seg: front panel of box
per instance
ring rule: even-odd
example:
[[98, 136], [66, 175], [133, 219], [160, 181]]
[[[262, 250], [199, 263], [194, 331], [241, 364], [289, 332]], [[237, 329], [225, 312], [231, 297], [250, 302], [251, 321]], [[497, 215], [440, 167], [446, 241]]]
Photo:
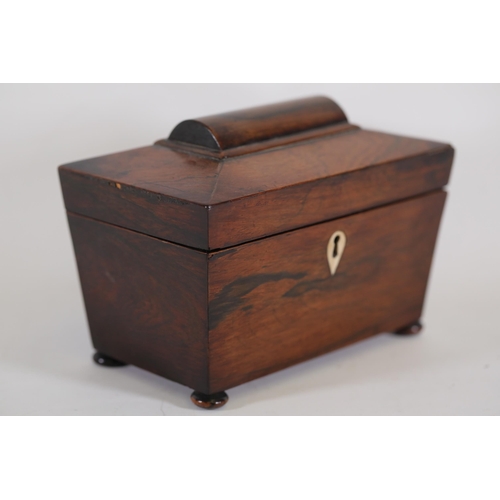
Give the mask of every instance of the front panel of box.
[[341, 346], [384, 331], [393, 331], [419, 319], [421, 313], [432, 256], [446, 193], [441, 190], [379, 208], [256, 241], [212, 254], [209, 259], [209, 392], [224, 390]]

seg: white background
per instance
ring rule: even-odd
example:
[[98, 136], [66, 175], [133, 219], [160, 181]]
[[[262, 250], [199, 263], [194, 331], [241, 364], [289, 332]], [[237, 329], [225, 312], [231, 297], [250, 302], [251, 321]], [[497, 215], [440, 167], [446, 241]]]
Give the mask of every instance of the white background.
[[[211, 85], [0, 85], [0, 215], [1, 221], [0, 274], [0, 414], [7, 415], [475, 415], [500, 414], [500, 277], [499, 190], [500, 85], [410, 85], [288, 84]], [[382, 335], [230, 390], [230, 403], [213, 413], [192, 406], [187, 388], [133, 367], [107, 369], [94, 365], [78, 278], [56, 170], [59, 164], [150, 144], [168, 134], [175, 124], [183, 119], [316, 94], [329, 95], [341, 105], [351, 122], [368, 128], [451, 143], [457, 149], [448, 196], [431, 275], [423, 318], [426, 328], [422, 335], [410, 338]]]

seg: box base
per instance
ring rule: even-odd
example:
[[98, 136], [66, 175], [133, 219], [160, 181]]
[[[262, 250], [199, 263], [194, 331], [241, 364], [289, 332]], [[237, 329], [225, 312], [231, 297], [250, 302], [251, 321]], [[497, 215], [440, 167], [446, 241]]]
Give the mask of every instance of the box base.
[[[193, 404], [201, 408], [210, 410], [219, 408], [225, 405], [228, 401], [229, 397], [225, 391], [221, 391], [213, 394], [206, 394], [199, 391], [193, 391], [190, 397]], [[126, 366], [127, 364], [99, 352], [97, 352], [92, 356], [95, 363], [101, 366], [112, 367], [117, 367]], [[423, 328], [422, 323], [418, 320], [409, 325], [393, 332], [394, 334], [402, 336], [412, 336], [421, 332]]]

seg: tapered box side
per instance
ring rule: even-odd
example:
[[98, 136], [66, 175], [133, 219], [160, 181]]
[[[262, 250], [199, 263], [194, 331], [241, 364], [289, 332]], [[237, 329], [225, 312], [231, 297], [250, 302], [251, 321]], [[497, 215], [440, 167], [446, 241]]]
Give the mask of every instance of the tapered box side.
[[118, 360], [134, 365], [203, 392], [208, 392], [207, 307], [207, 254], [78, 215], [67, 213], [72, 236], [93, 345], [99, 351]]
[[58, 167], [72, 234], [90, 328], [98, 364], [130, 363], [195, 389], [191, 400], [200, 407], [219, 407], [228, 400], [224, 390], [383, 331], [411, 334], [421, 330], [419, 324], [431, 262], [454, 152], [449, 144], [365, 130], [349, 122], [337, 103], [320, 96], [185, 121], [154, 145], [75, 162]]
[[[253, 242], [215, 253], [209, 258], [209, 300], [210, 392], [224, 390], [378, 333], [396, 331], [418, 320], [421, 314], [432, 257], [446, 193], [440, 190], [386, 206]], [[347, 242], [335, 275], [331, 275], [327, 257], [327, 244], [332, 234], [339, 230], [345, 233]]]

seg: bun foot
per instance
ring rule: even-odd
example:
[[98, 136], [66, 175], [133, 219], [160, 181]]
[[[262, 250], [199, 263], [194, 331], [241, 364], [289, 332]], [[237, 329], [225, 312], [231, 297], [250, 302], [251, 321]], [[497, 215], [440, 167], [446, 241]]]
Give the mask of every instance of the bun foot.
[[418, 333], [422, 330], [423, 326], [420, 322], [421, 321], [417, 321], [413, 323], [394, 332], [395, 334], [400, 335], [413, 335]]
[[97, 352], [93, 355], [93, 359], [96, 364], [103, 366], [109, 367], [113, 367], [126, 366], [126, 363], [124, 363], [108, 356], [99, 352]]
[[191, 395], [191, 399], [193, 403], [197, 406], [201, 408], [208, 409], [213, 409], [221, 407], [225, 405], [228, 400], [228, 395], [223, 391], [208, 395], [197, 391], [194, 391]]

